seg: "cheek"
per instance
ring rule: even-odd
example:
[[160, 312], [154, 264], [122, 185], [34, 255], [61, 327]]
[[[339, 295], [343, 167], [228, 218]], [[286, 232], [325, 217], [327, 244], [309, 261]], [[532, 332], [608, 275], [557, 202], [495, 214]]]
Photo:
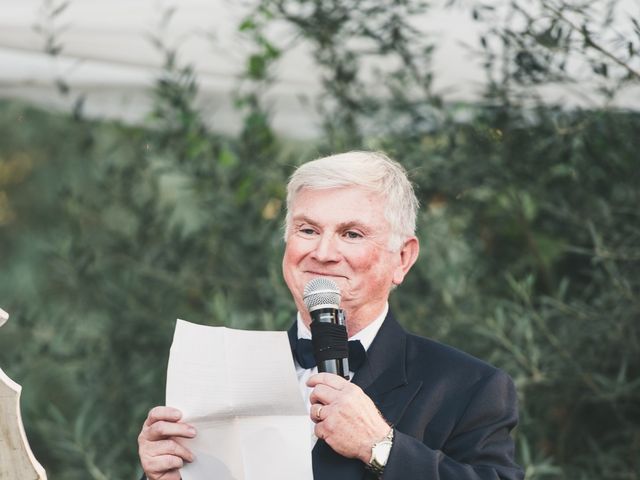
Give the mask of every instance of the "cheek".
[[303, 256], [302, 248], [299, 241], [294, 238], [288, 239], [283, 257], [283, 265], [286, 267], [295, 265]]
[[292, 293], [295, 289], [295, 263], [292, 259], [290, 249], [289, 251], [288, 247], [283, 256], [282, 266], [283, 278], [289, 289]]
[[381, 260], [380, 252], [376, 249], [366, 249], [362, 250], [354, 250], [349, 256], [351, 265], [354, 271], [361, 272], [371, 272], [376, 270], [380, 266]]
[[283, 257], [283, 271], [285, 280], [288, 284], [292, 281], [300, 267], [307, 253], [304, 247], [304, 243], [294, 237], [288, 239]]
[[293, 260], [293, 255], [292, 250], [289, 244], [287, 244], [283, 257], [282, 264], [282, 268], [285, 278], [286, 279], [294, 263]]
[[386, 285], [392, 282], [393, 272], [393, 261], [383, 252], [378, 249], [372, 249], [365, 252], [361, 252], [358, 256], [353, 258], [352, 268], [356, 272], [366, 276], [369, 283], [377, 286]]

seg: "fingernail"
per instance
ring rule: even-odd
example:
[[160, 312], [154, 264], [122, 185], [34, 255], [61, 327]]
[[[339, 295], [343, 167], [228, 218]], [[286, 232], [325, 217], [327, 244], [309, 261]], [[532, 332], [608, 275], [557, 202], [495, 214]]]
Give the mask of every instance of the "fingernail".
[[191, 435], [195, 436], [197, 432], [195, 428], [193, 427], [189, 427], [188, 432]]

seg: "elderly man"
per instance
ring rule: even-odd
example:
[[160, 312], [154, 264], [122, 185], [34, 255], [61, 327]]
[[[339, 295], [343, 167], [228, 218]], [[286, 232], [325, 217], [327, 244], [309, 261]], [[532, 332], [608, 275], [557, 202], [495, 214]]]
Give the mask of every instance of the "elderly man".
[[[524, 474], [514, 461], [514, 445], [509, 433], [517, 422], [516, 395], [512, 381], [505, 373], [471, 356], [431, 340], [408, 334], [395, 320], [388, 307], [389, 293], [402, 281], [418, 257], [419, 244], [414, 232], [418, 202], [402, 167], [379, 152], [350, 152], [305, 163], [293, 174], [288, 187], [283, 275], [298, 310], [298, 318], [289, 332], [302, 393], [306, 399], [317, 440], [312, 453], [315, 480], [382, 478], [389, 480], [427, 480], [522, 479]], [[340, 287], [349, 340], [359, 340], [367, 353], [361, 365], [355, 368], [351, 382], [331, 373], [317, 373], [317, 369], [296, 357], [295, 339], [310, 338], [311, 320], [302, 298], [305, 285], [316, 277], [328, 277]], [[195, 437], [193, 427], [179, 421], [181, 412], [168, 407], [156, 407], [150, 411], [139, 437], [139, 454], [148, 479], [178, 480], [181, 464], [192, 460], [192, 454], [176, 441], [176, 437]]]

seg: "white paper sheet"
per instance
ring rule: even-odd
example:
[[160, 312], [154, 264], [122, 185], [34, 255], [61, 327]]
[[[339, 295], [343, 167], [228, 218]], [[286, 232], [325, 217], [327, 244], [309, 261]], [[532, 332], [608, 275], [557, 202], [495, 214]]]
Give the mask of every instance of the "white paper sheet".
[[8, 320], [9, 316], [9, 314], [0, 308], [0, 326], [1, 326]]
[[194, 453], [196, 460], [181, 470], [182, 480], [312, 480], [312, 474], [308, 416], [299, 388], [286, 332], [246, 331], [198, 325], [178, 319], [171, 348], [167, 376], [166, 403], [182, 411], [184, 422], [194, 425], [198, 432], [197, 437], [181, 442]]

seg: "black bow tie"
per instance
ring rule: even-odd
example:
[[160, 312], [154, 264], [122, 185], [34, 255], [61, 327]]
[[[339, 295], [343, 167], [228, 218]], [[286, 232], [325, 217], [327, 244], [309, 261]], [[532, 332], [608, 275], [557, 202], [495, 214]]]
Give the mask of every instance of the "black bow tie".
[[[303, 368], [308, 369], [315, 367], [316, 363], [313, 352], [312, 341], [308, 339], [302, 339], [298, 338], [293, 346], [292, 344], [292, 352], [294, 357]], [[366, 352], [363, 346], [359, 340], [353, 340], [348, 342], [349, 356], [349, 369], [354, 372], [363, 364], [366, 358]]]

